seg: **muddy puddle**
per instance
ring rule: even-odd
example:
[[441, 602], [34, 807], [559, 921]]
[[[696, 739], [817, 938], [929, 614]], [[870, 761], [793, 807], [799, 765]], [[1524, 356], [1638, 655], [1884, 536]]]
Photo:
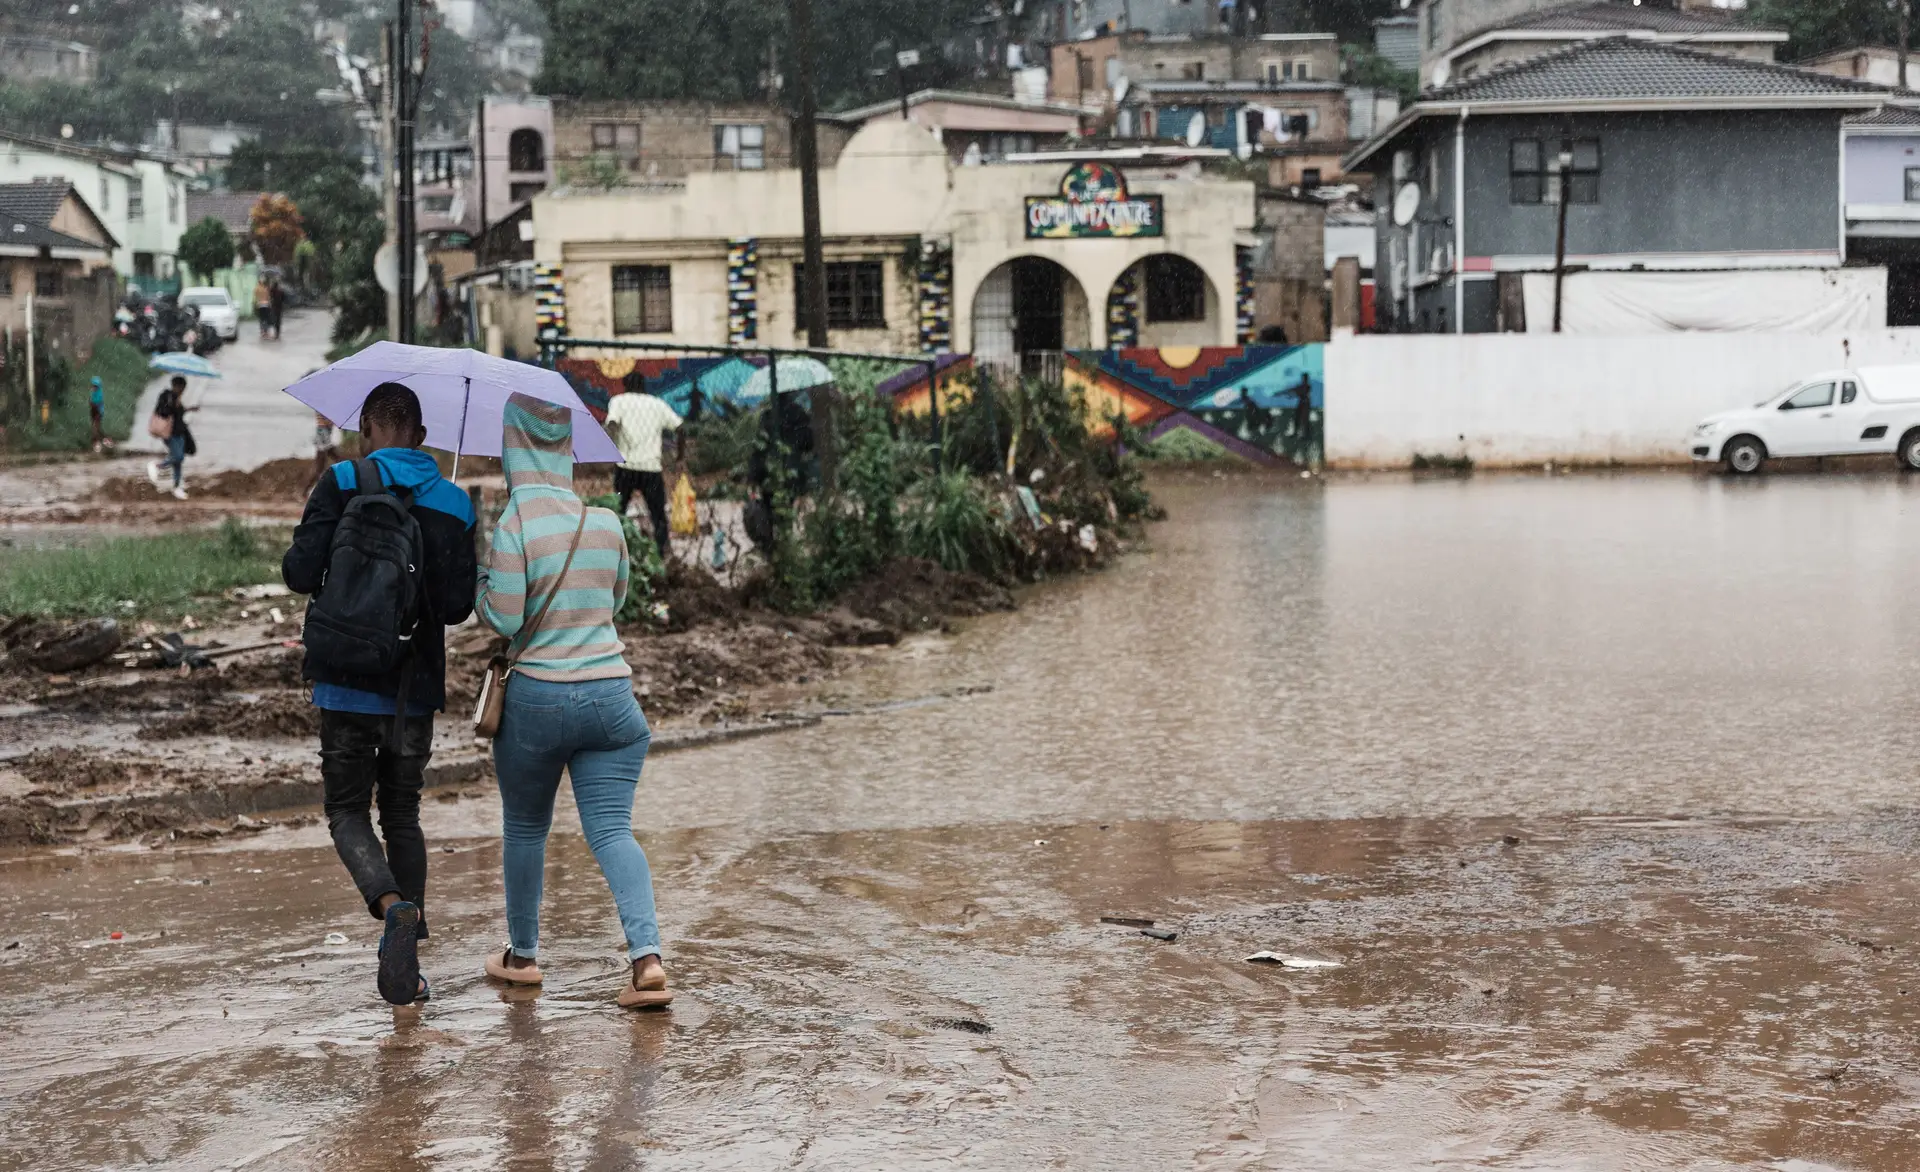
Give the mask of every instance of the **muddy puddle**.
[[[666, 755], [648, 764], [634, 818], [654, 867], [668, 960], [682, 998], [668, 1015], [621, 1015], [612, 903], [566, 808], [550, 852], [540, 994], [503, 994], [478, 976], [501, 935], [496, 803], [478, 783], [428, 802], [432, 1004], [388, 1011], [372, 991], [374, 922], [361, 913], [319, 825], [261, 827], [204, 844], [73, 846], [0, 856], [0, 1166], [289, 1169], [1126, 1167], [1896, 1170], [1920, 1166], [1920, 1061], [1912, 1057], [1920, 819], [1911, 800], [1917, 645], [1905, 570], [1920, 552], [1905, 481], [1784, 478], [1749, 487], [1671, 476], [1337, 483], [1324, 488], [1170, 485], [1151, 553], [1025, 593], [1019, 613], [971, 619], [956, 636], [914, 635], [835, 683], [844, 706], [795, 732]], [[1248, 963], [1260, 950], [1337, 968]], [[1151, 920], [1172, 942], [1100, 918]]]

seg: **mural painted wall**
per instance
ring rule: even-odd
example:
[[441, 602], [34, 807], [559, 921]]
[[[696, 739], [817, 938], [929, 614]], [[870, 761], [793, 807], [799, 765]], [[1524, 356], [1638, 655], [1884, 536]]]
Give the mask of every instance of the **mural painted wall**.
[[1264, 465], [1313, 462], [1322, 456], [1324, 393], [1323, 344], [1293, 346], [1173, 347], [1070, 352], [1064, 379], [1086, 395], [1090, 413], [1099, 419], [1121, 415], [1147, 435], [1157, 451], [1171, 458], [1196, 459], [1231, 454]]
[[[1323, 456], [1324, 344], [1170, 347], [1068, 352], [1062, 378], [1086, 397], [1089, 416], [1098, 426], [1119, 415], [1144, 433], [1158, 454], [1177, 459], [1203, 459], [1231, 455], [1263, 465], [1310, 464]], [[697, 390], [705, 409], [731, 411], [756, 408], [765, 399], [765, 380], [749, 381], [766, 359], [755, 357], [567, 357], [557, 365], [591, 409], [603, 416], [609, 396], [622, 390], [625, 376], [636, 368], [677, 412], [687, 415]], [[929, 391], [924, 368], [915, 365], [876, 385], [875, 394], [891, 397], [897, 410], [916, 415], [928, 411]], [[970, 355], [950, 354], [938, 357], [936, 378], [944, 406], [963, 402], [970, 392], [975, 367]]]

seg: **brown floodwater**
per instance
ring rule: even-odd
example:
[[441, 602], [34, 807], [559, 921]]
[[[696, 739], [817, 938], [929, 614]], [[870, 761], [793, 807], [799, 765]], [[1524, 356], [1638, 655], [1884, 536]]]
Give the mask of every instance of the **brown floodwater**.
[[[1916, 817], [1912, 587], [1919, 486], [1891, 477], [1778, 477], [1751, 484], [1662, 476], [1342, 481], [1315, 487], [1171, 483], [1150, 554], [1028, 594], [1022, 611], [911, 644], [853, 680], [851, 702], [992, 688], [659, 759], [644, 776], [635, 822], [653, 863], [677, 1004], [668, 1015], [616, 1011], [618, 929], [604, 885], [577, 833], [557, 833], [550, 854], [541, 993], [502, 993], [478, 975], [502, 931], [493, 801], [429, 801], [434, 939], [421, 952], [436, 998], [420, 1011], [384, 1008], [371, 981], [375, 936], [318, 826], [191, 850], [76, 849], [0, 859], [0, 1168], [1136, 1168], [1895, 1169], [1920, 1167], [1920, 1059], [1914, 1058]], [[1150, 917], [1179, 937], [1158, 942], [1100, 916]], [[1341, 965], [1299, 969], [1246, 962], [1257, 949]]]

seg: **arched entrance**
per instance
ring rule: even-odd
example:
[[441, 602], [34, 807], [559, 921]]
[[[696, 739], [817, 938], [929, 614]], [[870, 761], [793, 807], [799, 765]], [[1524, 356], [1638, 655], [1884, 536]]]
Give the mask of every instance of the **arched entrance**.
[[1143, 258], [1124, 271], [1108, 293], [1109, 346], [1118, 347], [1206, 346], [1220, 344], [1223, 308], [1219, 296], [1201, 267], [1179, 254], [1159, 253]]
[[1048, 374], [1058, 369], [1061, 352], [1091, 346], [1088, 297], [1077, 279], [1061, 265], [1041, 257], [1020, 257], [999, 265], [986, 276], [974, 295], [972, 310], [972, 352], [977, 360], [1031, 374]]

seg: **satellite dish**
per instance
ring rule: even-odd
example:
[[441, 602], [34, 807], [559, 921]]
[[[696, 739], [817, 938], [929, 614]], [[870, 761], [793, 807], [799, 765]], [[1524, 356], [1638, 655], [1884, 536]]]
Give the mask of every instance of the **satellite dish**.
[[1186, 135], [1186, 144], [1191, 147], [1198, 147], [1206, 136], [1206, 124], [1204, 114], [1196, 112], [1190, 119]]
[[1404, 227], [1411, 223], [1417, 213], [1421, 198], [1421, 192], [1418, 182], [1408, 182], [1400, 187], [1394, 199], [1392, 210], [1393, 223], [1397, 226]]
[[1112, 89], [1113, 101], [1117, 103], [1123, 101], [1130, 88], [1130, 80], [1123, 76], [1114, 85]]
[[[396, 292], [399, 284], [397, 257], [397, 251], [392, 244], [383, 244], [376, 252], [374, 263], [376, 281], [382, 290], [390, 295]], [[416, 297], [426, 289], [428, 280], [428, 260], [424, 247], [417, 247], [413, 277]]]
[[1445, 86], [1450, 78], [1450, 63], [1447, 59], [1443, 58], [1436, 63], [1431, 71], [1431, 85], [1435, 87]]

